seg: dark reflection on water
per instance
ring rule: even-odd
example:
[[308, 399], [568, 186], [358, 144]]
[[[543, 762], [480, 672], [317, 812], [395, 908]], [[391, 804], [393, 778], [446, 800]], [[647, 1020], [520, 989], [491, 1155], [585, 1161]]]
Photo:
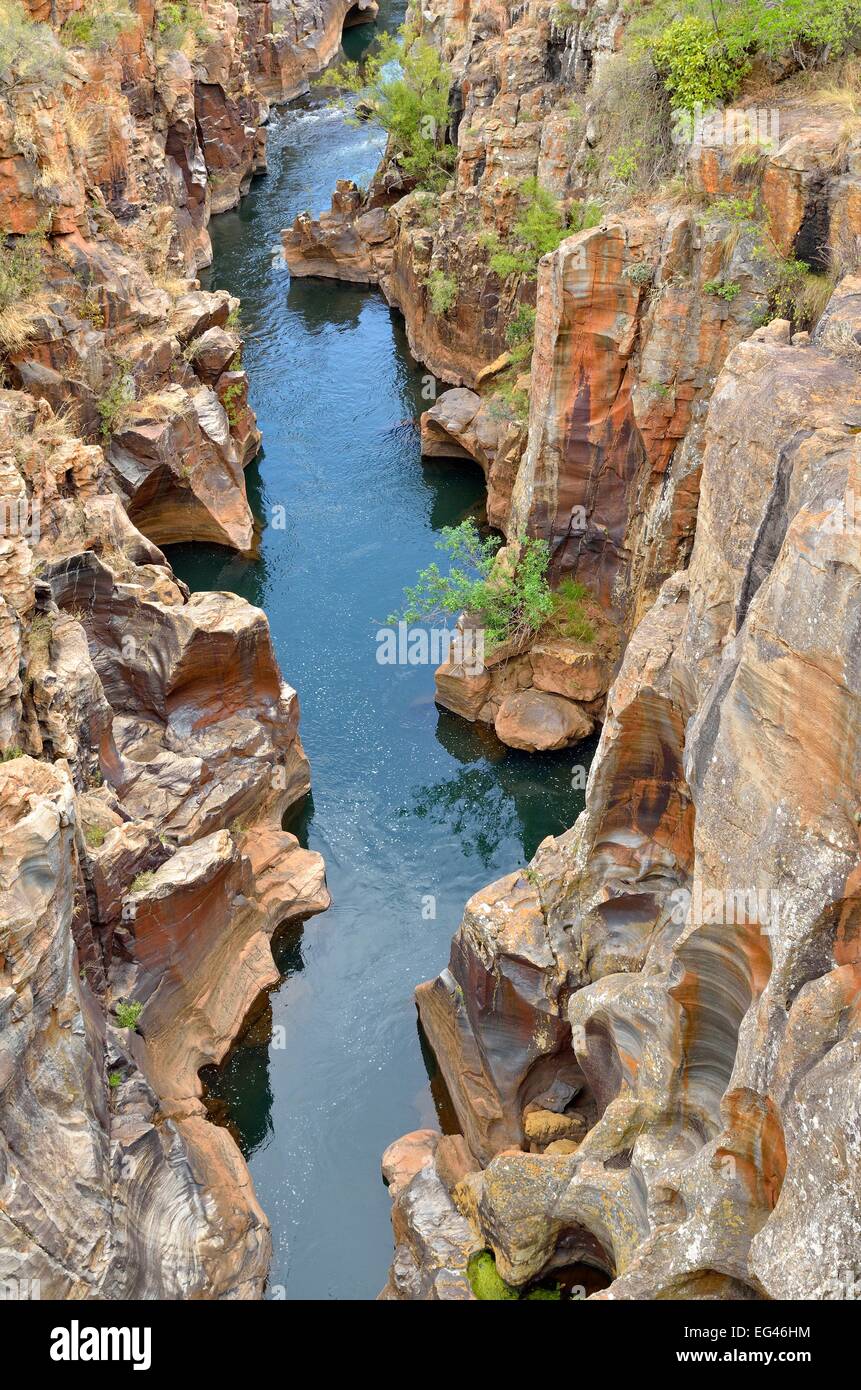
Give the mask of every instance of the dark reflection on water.
[[[479, 469], [452, 461], [420, 462], [415, 422], [423, 408], [421, 368], [409, 357], [403, 325], [376, 293], [322, 281], [293, 283], [272, 250], [282, 229], [304, 206], [321, 212], [338, 177], [370, 178], [382, 144], [379, 133], [312, 105], [275, 116], [270, 135], [270, 175], [258, 181], [240, 209], [213, 220], [213, 284], [241, 294], [251, 397], [265, 440], [265, 452], [248, 471], [249, 496], [264, 526], [260, 557], [252, 564], [205, 546], [175, 548], [170, 558], [192, 588], [229, 588], [267, 610], [284, 675], [302, 695], [302, 736], [312, 764], [315, 795], [287, 827], [326, 858], [333, 908], [274, 943], [282, 980], [220, 1074], [207, 1076], [212, 1101], [240, 1139], [274, 1233], [272, 1284], [286, 1286], [288, 1298], [370, 1298], [382, 1287], [391, 1251], [388, 1198], [379, 1177], [379, 1154], [394, 1137], [426, 1123], [454, 1124], [439, 1077], [431, 1083], [416, 1029], [413, 986], [442, 968], [466, 899], [484, 884], [524, 863], [544, 836], [570, 826], [582, 806], [583, 792], [571, 790], [571, 765], [590, 760], [590, 748], [534, 759], [501, 747], [493, 734], [437, 710], [431, 669], [377, 665], [375, 633], [419, 568], [438, 556], [433, 543], [441, 527], [482, 512], [483, 483]], [[271, 524], [278, 506], [287, 514], [283, 530]], [[435, 916], [422, 915], [426, 896], [435, 898]], [[391, 10], [380, 23], [394, 28]]]

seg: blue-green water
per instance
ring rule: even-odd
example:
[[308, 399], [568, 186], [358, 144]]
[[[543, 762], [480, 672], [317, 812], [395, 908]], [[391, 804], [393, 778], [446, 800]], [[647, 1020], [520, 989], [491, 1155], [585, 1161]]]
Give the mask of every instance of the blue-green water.
[[[375, 659], [377, 626], [398, 605], [403, 587], [433, 558], [440, 528], [482, 511], [484, 488], [480, 470], [462, 462], [421, 462], [415, 422], [422, 408], [421, 369], [409, 356], [402, 324], [377, 293], [323, 281], [292, 281], [273, 249], [298, 210], [324, 210], [337, 177], [369, 180], [384, 142], [378, 130], [347, 125], [341, 113], [305, 104], [274, 115], [269, 142], [270, 174], [257, 182], [239, 210], [213, 220], [214, 263], [208, 283], [241, 295], [251, 399], [264, 437], [264, 452], [248, 471], [249, 497], [264, 526], [260, 559], [251, 564], [204, 546], [173, 548], [170, 560], [193, 589], [231, 589], [266, 610], [284, 675], [300, 692], [303, 740], [312, 765], [313, 798], [290, 827], [325, 857], [333, 907], [276, 943], [282, 982], [271, 998], [277, 1047], [251, 1040], [236, 1048], [212, 1089], [224, 1099], [273, 1229], [272, 1289], [291, 1298], [372, 1299], [383, 1285], [391, 1254], [390, 1203], [379, 1175], [380, 1154], [392, 1138], [438, 1119], [416, 1025], [413, 986], [442, 968], [465, 901], [478, 888], [525, 862], [543, 837], [571, 825], [582, 806], [582, 792], [571, 790], [571, 767], [588, 759], [584, 750], [534, 758], [501, 747], [491, 732], [460, 721], [435, 707], [432, 668], [380, 666]], [[364, 28], [347, 34], [352, 49], [371, 37]], [[277, 507], [286, 508], [286, 528], [271, 525]], [[380, 23], [394, 27], [396, 5]]]

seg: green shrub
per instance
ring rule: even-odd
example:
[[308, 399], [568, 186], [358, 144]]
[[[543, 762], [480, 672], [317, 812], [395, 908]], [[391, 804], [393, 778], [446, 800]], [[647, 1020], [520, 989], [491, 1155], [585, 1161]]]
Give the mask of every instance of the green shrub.
[[134, 894], [147, 891], [152, 884], [155, 878], [155, 873], [152, 871], [144, 871], [136, 876], [133, 880], [130, 886], [130, 891]]
[[530, 357], [533, 349], [534, 332], [536, 316], [536, 310], [528, 305], [520, 304], [514, 316], [506, 328], [505, 335], [512, 361], [517, 364], [524, 362]]
[[0, 763], [4, 763], [13, 761], [22, 756], [23, 752], [21, 748], [17, 746], [11, 746], [0, 753]]
[[856, 41], [861, 30], [861, 0], [746, 0], [657, 0], [647, 5], [640, 4], [631, 29], [631, 39], [649, 49], [674, 107], [693, 111], [699, 102], [707, 109], [735, 95], [749, 70], [754, 53], [771, 58], [789, 58], [803, 68], [825, 57], [837, 57]]
[[711, 24], [695, 15], [687, 15], [669, 25], [652, 49], [652, 56], [674, 107], [692, 111], [700, 104], [707, 109], [734, 95], [750, 64], [744, 49], [730, 48]]
[[106, 832], [102, 827], [94, 826], [86, 827], [85, 838], [88, 847], [97, 848], [104, 844], [106, 836]]
[[135, 1029], [143, 1009], [143, 1003], [135, 1001], [117, 1003], [116, 1010], [117, 1023], [120, 1028], [127, 1029]]
[[454, 305], [457, 299], [457, 284], [454, 277], [438, 269], [431, 273], [427, 281], [430, 304], [433, 314], [437, 316], [445, 315]]
[[116, 1071], [110, 1071], [108, 1078], [108, 1084], [111, 1089], [117, 1089], [121, 1085], [122, 1079], [120, 1072]]
[[557, 0], [550, 12], [550, 21], [555, 28], [565, 30], [574, 26], [582, 12], [575, 7], [570, 0]]
[[792, 257], [784, 258], [767, 248], [760, 247], [758, 253], [766, 268], [769, 313], [764, 318], [765, 323], [774, 317], [790, 320], [793, 331], [812, 330], [821, 315], [834, 289], [834, 276], [813, 271], [806, 262]]
[[101, 432], [103, 440], [108, 440], [118, 425], [124, 410], [135, 398], [134, 382], [126, 365], [122, 364], [116, 372], [103, 396], [96, 404], [101, 420]]
[[601, 219], [601, 210], [596, 203], [575, 203], [566, 217], [550, 191], [540, 186], [536, 179], [528, 179], [520, 187], [521, 212], [512, 229], [510, 242], [503, 246], [493, 233], [484, 233], [483, 242], [493, 253], [490, 258], [490, 269], [503, 280], [516, 273], [528, 279], [535, 279], [539, 261], [546, 254], [553, 251], [568, 237], [586, 228], [598, 225]]
[[508, 346], [514, 346], [522, 342], [533, 338], [536, 318], [536, 308], [520, 303], [514, 316], [507, 326], [505, 335]]
[[600, 178], [605, 170], [614, 178], [628, 184], [651, 186], [667, 175], [676, 164], [677, 154], [673, 141], [672, 109], [663, 82], [649, 54], [630, 49], [611, 55], [602, 62], [591, 88], [592, 103], [598, 126], [601, 148], [610, 153], [600, 156], [593, 150], [582, 165], [584, 174]]
[[100, 51], [108, 49], [121, 34], [129, 30], [134, 25], [134, 18], [126, 0], [94, 0], [87, 7], [68, 16], [60, 32], [61, 43], [70, 48], [80, 47]]
[[519, 537], [519, 553], [515, 562], [497, 565], [497, 553], [501, 543], [498, 538], [481, 538], [474, 521], [470, 519], [453, 528], [445, 528], [436, 546], [450, 556], [449, 573], [444, 575], [435, 562], [419, 573], [416, 585], [405, 589], [404, 612], [390, 616], [389, 622], [405, 621], [411, 623], [445, 617], [457, 617], [462, 611], [475, 615], [484, 629], [487, 648], [537, 632], [553, 609], [553, 599], [547, 580], [549, 549], [545, 541], [534, 538]]
[[235, 428], [239, 419], [239, 407], [243, 393], [243, 382], [235, 382], [229, 384], [225, 389], [222, 401], [231, 428]]
[[52, 87], [61, 85], [67, 74], [67, 60], [59, 43], [48, 25], [33, 21], [18, 0], [0, 0], [0, 90], [8, 90], [33, 84]]
[[449, 181], [455, 160], [455, 150], [445, 139], [449, 121], [450, 70], [436, 49], [404, 26], [397, 37], [381, 33], [373, 54], [361, 64], [350, 60], [329, 71], [321, 81], [328, 85], [335, 83], [345, 92], [361, 96], [363, 107], [389, 135], [389, 152], [408, 178], [415, 179], [418, 187], [440, 192]]
[[730, 282], [719, 280], [713, 280], [703, 284], [703, 289], [705, 293], [718, 297], [727, 302], [732, 302], [741, 292], [741, 286], [734, 282]]
[[181, 49], [190, 41], [195, 47], [198, 43], [204, 45], [211, 41], [212, 36], [199, 9], [187, 0], [166, 0], [156, 8], [156, 26], [160, 44], [170, 51]]
[[642, 140], [636, 140], [631, 143], [622, 145], [608, 155], [608, 165], [614, 177], [623, 183], [632, 183], [638, 174], [640, 157], [642, 153], [643, 145]]
[[514, 381], [503, 381], [498, 386], [489, 403], [489, 413], [494, 419], [525, 426], [528, 420], [530, 402], [528, 393], [516, 385]]
[[628, 279], [634, 284], [641, 286], [650, 283], [653, 277], [653, 268], [645, 261], [630, 263], [622, 272], [623, 276]]

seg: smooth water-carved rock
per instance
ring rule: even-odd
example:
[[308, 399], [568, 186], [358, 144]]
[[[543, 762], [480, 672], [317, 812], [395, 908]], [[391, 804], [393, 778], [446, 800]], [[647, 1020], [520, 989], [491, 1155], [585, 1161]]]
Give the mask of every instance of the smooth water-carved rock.
[[[827, 314], [819, 346], [790, 344], [788, 326], [775, 323], [733, 350], [716, 384], [702, 436], [702, 486], [691, 566], [666, 582], [627, 648], [591, 773], [584, 814], [574, 831], [541, 847], [526, 877], [513, 876], [472, 899], [454, 944], [450, 969], [418, 991], [419, 1008], [470, 1146], [485, 1164], [461, 1205], [506, 1280], [519, 1285], [577, 1259], [595, 1265], [614, 1279], [601, 1298], [839, 1298], [860, 1214], [851, 1158], [857, 1146], [851, 1101], [859, 841], [858, 678], [854, 639], [861, 546], [848, 501], [858, 488], [859, 377], [843, 356], [827, 352]], [[570, 1125], [577, 1137], [566, 1151], [515, 1152]], [[847, 283], [831, 314], [852, 323], [853, 284]], [[826, 1250], [825, 1265], [812, 1265], [804, 1251]]]

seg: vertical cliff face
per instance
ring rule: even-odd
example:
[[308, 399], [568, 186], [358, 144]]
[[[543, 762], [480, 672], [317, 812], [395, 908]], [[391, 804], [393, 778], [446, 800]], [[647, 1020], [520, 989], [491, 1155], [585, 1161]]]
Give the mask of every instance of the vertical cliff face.
[[857, 1053], [859, 801], [857, 627], [860, 544], [851, 511], [858, 484], [859, 367], [840, 356], [839, 322], [859, 332], [859, 282], [845, 279], [813, 345], [790, 345], [788, 324], [776, 321], [733, 350], [715, 386], [703, 432], [702, 488], [691, 565], [668, 580], [628, 645], [590, 777], [585, 813], [572, 832], [541, 847], [528, 875], [515, 874], [474, 897], [457, 934], [448, 971], [417, 991], [421, 1018], [444, 1072], [470, 1151], [484, 1167], [452, 1184], [457, 1208], [472, 1221], [473, 1243], [454, 1262], [462, 1272], [469, 1252], [490, 1245], [502, 1276], [516, 1285], [578, 1259], [595, 1264], [613, 1279], [605, 1297], [840, 1297], [840, 1273], [850, 1270], [858, 1216], [853, 1069]]
[[[326, 909], [323, 861], [280, 829], [284, 815], [310, 788], [295, 692], [282, 680], [264, 613], [231, 594], [190, 595], [171, 570], [158, 544], [200, 539], [252, 554], [256, 540], [242, 472], [261, 442], [247, 397], [237, 299], [202, 292], [194, 275], [210, 258], [208, 217], [236, 203], [264, 162], [266, 98], [291, 95], [332, 55], [344, 18], [344, 4], [293, 6], [290, 32], [274, 33], [271, 6], [207, 3], [181, 33], [164, 12], [141, 0], [109, 44], [66, 26], [61, 47], [50, 28], [87, 17], [79, 3], [11, 12], [2, 21], [23, 24], [17, 67], [0, 94], [0, 220], [7, 231], [0, 323], [0, 633], [0, 804], [0, 1280], [37, 1281], [42, 1298], [259, 1297], [269, 1268], [269, 1227], [233, 1138], [207, 1121], [198, 1071], [224, 1057], [260, 992], [278, 978], [268, 942], [277, 926]], [[267, 84], [261, 75], [275, 49], [293, 76]]]
[[[377, 284], [405, 317], [412, 350], [443, 383], [453, 383], [424, 417], [423, 446], [430, 454], [462, 453], [478, 461], [487, 475], [489, 519], [512, 541], [525, 532], [549, 541], [554, 577], [574, 576], [597, 602], [604, 649], [618, 653], [670, 574], [687, 563], [693, 541], [701, 464], [701, 424], [717, 376], [732, 347], [788, 304], [790, 278], [801, 262], [812, 267], [811, 293], [826, 299], [834, 278], [858, 264], [857, 137], [833, 91], [809, 96], [790, 82], [766, 89], [760, 103], [779, 137], [759, 144], [741, 130], [730, 139], [678, 139], [664, 93], [621, 52], [625, 18], [615, 5], [593, 4], [561, 13], [549, 0], [518, 6], [425, 5], [412, 19], [423, 40], [436, 45], [451, 67], [450, 136], [456, 145], [455, 177], [440, 195], [410, 189], [392, 156], [367, 196], [341, 185], [328, 215], [316, 220], [304, 215], [284, 235], [285, 256], [293, 274], [323, 274]], [[571, 226], [586, 225], [528, 270], [506, 268], [504, 252], [518, 249], [518, 226], [538, 187]], [[510, 721], [496, 717], [507, 692], [496, 675], [489, 691], [479, 691], [448, 669], [437, 684], [440, 701], [464, 716], [489, 722], [509, 742]], [[592, 714], [591, 677], [581, 687], [551, 692], [580, 705], [568, 715], [575, 730]], [[514, 720], [516, 746], [554, 746], [541, 738], [541, 721]], [[541, 691], [543, 685], [524, 670], [520, 690]], [[809, 320], [798, 304], [792, 328], [803, 331]]]
[[[423, 452], [475, 458], [487, 475], [490, 519], [513, 541], [523, 531], [549, 540], [555, 577], [573, 575], [588, 587], [598, 640], [588, 654], [571, 642], [505, 652], [480, 675], [442, 667], [437, 695], [464, 718], [489, 720], [514, 747], [556, 746], [544, 696], [605, 721], [582, 818], [565, 836], [543, 843], [531, 866], [481, 891], [468, 903], [446, 971], [417, 990], [419, 1010], [463, 1130], [456, 1144], [423, 1131], [391, 1146], [383, 1166], [392, 1189], [396, 1253], [385, 1298], [472, 1298], [468, 1262], [489, 1247], [501, 1275], [515, 1287], [585, 1261], [610, 1285], [601, 1297], [839, 1298], [859, 1217], [853, 1069], [858, 1048], [856, 932], [859, 849], [857, 432], [859, 427], [858, 134], [827, 81], [811, 92], [785, 80], [763, 91], [779, 133], [767, 146], [706, 140], [667, 146], [644, 181], [612, 173], [614, 101], [622, 18], [609, 7], [588, 6], [560, 31], [548, 5], [425, 5], [418, 24], [451, 63], [456, 177], [432, 208], [384, 169], [368, 198], [341, 184], [326, 217], [299, 219], [283, 238], [291, 270], [377, 283], [405, 315], [414, 352], [453, 387], [423, 417]], [[509, 244], [529, 178], [552, 192], [565, 210], [594, 199], [598, 209], [528, 275], [499, 278], [488, 251]], [[536, 309], [531, 362], [512, 358], [509, 325], [530, 304]], [[452, 278], [448, 308], [431, 302], [434, 271]]]

